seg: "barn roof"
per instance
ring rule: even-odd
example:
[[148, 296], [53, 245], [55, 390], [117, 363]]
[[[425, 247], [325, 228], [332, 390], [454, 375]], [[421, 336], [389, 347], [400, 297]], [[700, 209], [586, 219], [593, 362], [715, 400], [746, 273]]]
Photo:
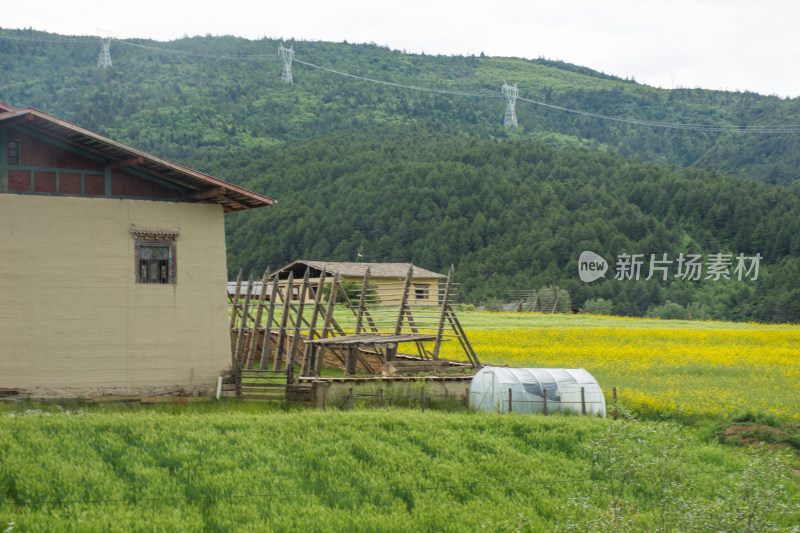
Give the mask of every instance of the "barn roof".
[[338, 272], [340, 276], [363, 277], [369, 266], [371, 278], [404, 278], [407, 274], [410, 267], [413, 267], [413, 278], [436, 278], [443, 279], [447, 276], [415, 266], [410, 263], [354, 262], [343, 262], [304, 260], [300, 259], [293, 262], [282, 268], [277, 272], [288, 275], [289, 270], [295, 273], [295, 277], [303, 277], [306, 267], [310, 267], [313, 275], [324, 269], [330, 275]]
[[181, 186], [193, 192], [188, 197], [189, 201], [221, 204], [226, 212], [244, 210], [273, 204], [274, 200], [202, 173], [149, 154], [62, 120], [31, 107], [15, 109], [0, 102], [0, 126], [9, 126], [18, 125], [58, 140], [104, 158], [108, 164], [116, 166], [125, 166]]

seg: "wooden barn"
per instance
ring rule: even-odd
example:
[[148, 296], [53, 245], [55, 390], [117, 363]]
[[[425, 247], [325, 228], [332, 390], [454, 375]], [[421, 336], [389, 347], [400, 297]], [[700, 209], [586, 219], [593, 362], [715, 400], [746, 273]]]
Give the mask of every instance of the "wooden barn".
[[273, 200], [130, 147], [31, 108], [16, 109], [0, 104], [0, 345], [0, 389], [35, 390], [115, 390], [145, 388], [180, 388], [197, 392], [214, 387], [218, 376], [231, 365], [228, 315], [224, 293], [227, 276], [223, 213], [271, 205]]

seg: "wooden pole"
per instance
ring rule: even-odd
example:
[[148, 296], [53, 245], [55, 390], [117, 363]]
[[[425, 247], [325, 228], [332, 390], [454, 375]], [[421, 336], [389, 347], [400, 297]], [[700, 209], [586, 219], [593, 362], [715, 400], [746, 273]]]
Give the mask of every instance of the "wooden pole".
[[232, 303], [232, 307], [230, 323], [230, 328], [231, 330], [235, 329], [238, 310], [238, 300], [240, 296], [241, 285], [242, 281], [242, 270], [240, 269], [237, 277], [235, 290]]
[[397, 343], [391, 343], [386, 345], [385, 358], [386, 362], [390, 362], [395, 361], [397, 352]]
[[403, 317], [405, 313], [406, 309], [409, 288], [413, 274], [413, 267], [409, 265], [405, 281], [398, 314], [395, 326], [394, 335], [399, 335], [402, 330]]
[[[325, 313], [325, 316], [320, 338], [327, 338], [333, 317], [334, 308], [339, 286], [339, 275], [337, 271], [334, 276]], [[319, 376], [324, 358], [325, 346], [321, 345], [316, 351], [315, 368], [314, 376]]]
[[581, 387], [581, 407], [582, 415], [586, 415], [585, 391], [584, 387]]
[[435, 343], [433, 348], [432, 357], [434, 360], [438, 360], [438, 355], [440, 350], [445, 322], [446, 321], [447, 307], [449, 304], [449, 300], [452, 281], [454, 273], [454, 267], [451, 263], [446, 282], [437, 329]]
[[[254, 321], [252, 337], [245, 361], [244, 367], [245, 369], [249, 368], [250, 362], [254, 355], [257, 347], [258, 329], [260, 327], [263, 311], [264, 301], [267, 293], [269, 266], [264, 272], [261, 280], [261, 284], [255, 320]], [[265, 337], [268, 333], [268, 327], [265, 330]]]
[[508, 390], [508, 412], [511, 413], [513, 409], [512, 408], [512, 390], [510, 387]]
[[351, 410], [353, 409], [353, 396], [354, 396], [352, 387], [349, 388], [348, 405], [348, 409]]
[[553, 282], [554, 301], [553, 308], [551, 313], [556, 313], [558, 308], [558, 295], [557, 288], [555, 282]]
[[242, 354], [246, 335], [245, 331], [247, 326], [248, 310], [250, 298], [252, 290], [253, 279], [252, 274], [248, 280], [247, 289], [247, 293], [245, 298], [241, 320], [239, 326], [239, 330], [236, 351], [234, 358], [238, 366], [241, 368], [242, 358]]
[[380, 397], [381, 407], [383, 408], [385, 407], [385, 403], [384, 388], [381, 387], [380, 390]]
[[324, 412], [327, 408], [328, 389], [329, 383], [325, 382], [324, 384], [323, 382], [322, 401], [322, 408]]
[[[316, 330], [316, 325], [319, 314], [324, 283], [324, 280], [327, 275], [325, 269], [322, 269], [314, 296], [313, 310], [311, 319], [309, 325], [307, 340], [313, 340], [314, 336], [319, 336]], [[306, 375], [311, 374], [315, 377], [320, 377], [314, 371], [315, 367], [314, 362], [314, 358], [317, 350], [311, 343], [306, 343], [304, 351], [303, 368], [302, 373]]]
[[276, 353], [273, 365], [273, 370], [280, 370], [280, 366], [282, 361], [282, 357], [285, 350], [286, 329], [288, 317], [290, 313], [291, 299], [294, 278], [293, 274], [290, 270], [287, 281], [285, 297], [283, 299], [283, 306], [280, 327], [278, 333], [278, 339], [276, 345]]
[[366, 300], [368, 289], [369, 282], [370, 278], [370, 267], [367, 267], [363, 281], [362, 287], [360, 295], [357, 315], [355, 329], [355, 334], [357, 335], [361, 332], [362, 324], [362, 320], [366, 304]]
[[547, 391], [544, 387], [542, 390], [543, 394], [543, 412], [544, 416], [547, 416], [548, 412], [547, 403]]
[[447, 310], [447, 317], [451, 324], [470, 362], [473, 366], [473, 368], [480, 368], [481, 365], [472, 347], [451, 306], [448, 303]]
[[278, 283], [279, 274], [275, 272], [270, 293], [270, 301], [265, 329], [265, 334], [262, 349], [261, 361], [259, 367], [260, 370], [266, 370], [272, 340], [271, 335], [271, 330], [274, 319], [274, 313], [278, 291], [279, 290]]
[[287, 363], [287, 384], [294, 381], [294, 368], [296, 356], [296, 352], [300, 336], [300, 331], [302, 323], [302, 318], [304, 310], [304, 304], [309, 283], [310, 270], [307, 266], [303, 279], [299, 296], [298, 313], [298, 318], [295, 322], [295, 326]]
[[424, 412], [425, 410], [425, 393], [424, 384], [421, 389], [420, 396], [420, 401], [421, 411]]
[[231, 359], [234, 370], [238, 369], [238, 364], [236, 360], [236, 347], [233, 341], [233, 333], [235, 329], [238, 310], [238, 301], [241, 287], [242, 275], [242, 271], [241, 268], [237, 276], [236, 286], [232, 300], [230, 321], [231, 345]]
[[356, 344], [352, 344], [347, 347], [346, 361], [345, 368], [345, 376], [350, 376], [356, 374], [356, 367], [358, 352], [358, 347]]

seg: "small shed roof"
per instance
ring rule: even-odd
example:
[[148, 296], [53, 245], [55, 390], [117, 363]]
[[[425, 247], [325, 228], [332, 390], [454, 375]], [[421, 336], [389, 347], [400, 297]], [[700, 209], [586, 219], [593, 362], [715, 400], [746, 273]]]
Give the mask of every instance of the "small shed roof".
[[290, 271], [295, 273], [295, 278], [304, 276], [306, 268], [310, 267], [312, 276], [316, 277], [324, 269], [330, 276], [337, 272], [340, 276], [357, 277], [363, 277], [369, 267], [371, 278], [403, 278], [407, 275], [409, 268], [413, 268], [413, 278], [430, 278], [443, 279], [447, 276], [426, 269], [415, 266], [410, 263], [354, 262], [319, 261], [300, 259], [287, 265], [276, 272], [282, 277], [286, 277]]
[[244, 210], [273, 204], [274, 200], [199, 172], [136, 149], [52, 116], [36, 109], [29, 107], [18, 109], [0, 103], [0, 126], [11, 126], [18, 125], [58, 140], [105, 159], [111, 166], [125, 166], [182, 186], [194, 192], [187, 197], [189, 201], [221, 204], [226, 212]]

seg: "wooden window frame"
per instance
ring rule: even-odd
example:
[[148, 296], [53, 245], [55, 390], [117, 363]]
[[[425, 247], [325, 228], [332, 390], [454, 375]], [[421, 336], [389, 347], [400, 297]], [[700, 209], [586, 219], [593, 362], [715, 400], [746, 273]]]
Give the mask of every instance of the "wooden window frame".
[[[177, 264], [176, 243], [179, 231], [175, 229], [148, 229], [132, 227], [132, 235], [134, 239], [135, 279], [137, 284], [162, 285], [175, 285], [177, 281]], [[144, 250], [149, 248], [160, 248], [169, 250], [165, 259], [142, 258]]]
[[[21, 160], [20, 145], [20, 141], [17, 139], [8, 139], [6, 148], [7, 152], [7, 164], [10, 166], [16, 166], [20, 165]], [[12, 157], [12, 153], [15, 154]]]
[[415, 300], [428, 300], [430, 292], [429, 291], [429, 285], [415, 284], [414, 287]]

